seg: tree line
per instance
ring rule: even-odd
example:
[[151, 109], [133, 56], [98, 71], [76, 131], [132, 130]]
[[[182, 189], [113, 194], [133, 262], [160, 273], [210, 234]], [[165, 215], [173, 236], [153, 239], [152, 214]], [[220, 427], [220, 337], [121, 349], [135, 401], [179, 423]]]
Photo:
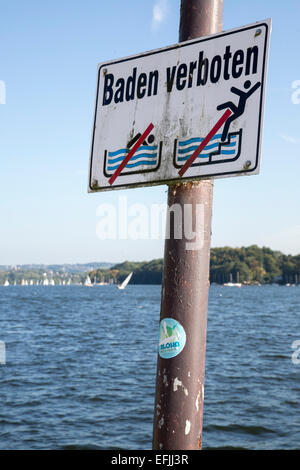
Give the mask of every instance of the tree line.
[[[248, 247], [234, 248], [228, 247], [212, 248], [210, 259], [210, 283], [223, 284], [227, 282], [237, 282], [249, 284], [255, 284], [276, 283], [280, 284], [295, 283], [300, 283], [300, 255], [293, 256], [284, 254], [279, 251], [274, 251], [269, 248], [253, 245]], [[121, 283], [130, 272], [134, 273], [131, 280], [131, 284], [161, 284], [162, 280], [163, 263], [163, 259], [156, 259], [149, 262], [131, 262], [127, 261], [116, 265], [109, 269], [98, 269], [89, 273], [91, 279], [100, 282], [109, 278], [113, 278], [115, 283]]]

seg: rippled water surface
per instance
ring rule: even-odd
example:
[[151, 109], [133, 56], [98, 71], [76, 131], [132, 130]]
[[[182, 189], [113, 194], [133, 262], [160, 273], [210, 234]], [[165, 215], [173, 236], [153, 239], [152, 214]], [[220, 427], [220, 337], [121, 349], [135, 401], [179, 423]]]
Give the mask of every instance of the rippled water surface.
[[[160, 301], [160, 286], [129, 286], [122, 292], [110, 286], [88, 288], [79, 286], [35, 287], [0, 287], [0, 340], [6, 343], [6, 365], [0, 365], [0, 449], [65, 449], [72, 448], [125, 449], [151, 449]], [[293, 342], [300, 339], [300, 287], [270, 286], [237, 288], [212, 286], [210, 290], [208, 318], [203, 441], [203, 448], [293, 449], [300, 448], [299, 400], [300, 396], [300, 365], [292, 362]]]

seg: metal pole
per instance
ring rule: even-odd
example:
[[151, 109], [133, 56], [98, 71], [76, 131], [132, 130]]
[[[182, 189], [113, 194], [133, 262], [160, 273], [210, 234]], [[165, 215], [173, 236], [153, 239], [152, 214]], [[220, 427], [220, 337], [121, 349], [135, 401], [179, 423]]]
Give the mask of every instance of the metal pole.
[[[173, 357], [169, 358], [158, 356], [153, 437], [153, 450], [177, 450], [200, 449], [202, 444], [202, 427], [204, 392], [204, 381], [207, 317], [207, 308], [209, 285], [209, 270], [212, 204], [213, 194], [213, 180], [203, 180], [201, 181], [169, 185], [168, 194], [168, 206], [178, 205], [184, 215], [184, 208], [188, 203], [192, 209], [193, 220], [195, 220], [198, 205], [203, 208], [203, 242], [201, 248], [194, 250], [187, 250], [187, 243], [192, 241], [185, 238], [184, 229], [181, 239], [175, 238], [177, 228], [175, 218], [170, 218], [170, 235], [165, 242], [164, 266], [160, 321], [170, 317], [181, 325], [186, 335], [186, 342], [183, 350]], [[223, 0], [181, 0], [179, 42], [222, 31]]]

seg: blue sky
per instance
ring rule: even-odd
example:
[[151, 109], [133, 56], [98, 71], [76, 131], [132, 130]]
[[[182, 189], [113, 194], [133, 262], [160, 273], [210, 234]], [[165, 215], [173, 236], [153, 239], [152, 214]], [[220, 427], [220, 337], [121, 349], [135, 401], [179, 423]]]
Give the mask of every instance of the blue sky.
[[[0, 79], [6, 83], [6, 104], [0, 104], [0, 173], [1, 247], [0, 264], [85, 262], [98, 261], [145, 260], [163, 256], [163, 240], [98, 240], [96, 230], [99, 219], [95, 213], [99, 204], [106, 203], [117, 205], [119, 196], [127, 195], [129, 204], [139, 201], [146, 204], [166, 202], [167, 186], [87, 194], [88, 166], [95, 97], [97, 63], [177, 43], [180, 0], [113, 0], [109, 2], [66, 0], [47, 2], [12, 0], [0, 4]], [[223, 30], [229, 29], [271, 17], [273, 21], [264, 126], [261, 174], [257, 176], [220, 179], [215, 181], [212, 234], [212, 246], [244, 246], [256, 244], [294, 254], [300, 253], [299, 184], [300, 166], [299, 143], [300, 104], [292, 103], [292, 83], [300, 78], [299, 46], [300, 40], [300, 4], [298, 0], [279, 2], [272, 0], [224, 0]]]

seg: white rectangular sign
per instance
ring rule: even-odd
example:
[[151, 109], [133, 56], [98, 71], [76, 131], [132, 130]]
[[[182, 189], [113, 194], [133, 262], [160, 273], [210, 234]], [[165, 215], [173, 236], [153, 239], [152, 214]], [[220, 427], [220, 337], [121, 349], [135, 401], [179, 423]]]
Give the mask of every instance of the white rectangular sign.
[[121, 59], [99, 64], [96, 104], [90, 163], [89, 192], [127, 187], [163, 184], [173, 181], [194, 180], [200, 178], [255, 174], [259, 172], [267, 65], [271, 20], [265, 20], [251, 25]]

